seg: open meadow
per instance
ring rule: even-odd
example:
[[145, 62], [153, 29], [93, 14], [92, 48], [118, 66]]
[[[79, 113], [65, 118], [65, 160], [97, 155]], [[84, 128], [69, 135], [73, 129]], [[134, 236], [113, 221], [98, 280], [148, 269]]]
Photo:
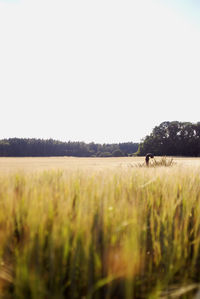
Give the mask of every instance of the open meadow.
[[128, 298], [194, 298], [198, 292], [200, 280], [200, 158], [175, 158], [171, 167], [160, 166], [150, 167], [142, 166], [145, 157], [109, 158], [90, 158], [53, 157], [49, 158], [0, 158], [0, 298], [62, 299], [67, 298]]
[[[111, 158], [90, 158], [68, 157], [38, 157], [16, 158], [9, 157], [7, 158], [0, 158], [0, 174], [5, 174], [19, 172], [39, 172], [49, 170], [68, 170], [72, 171], [81, 170], [90, 170], [95, 171], [111, 169], [116, 170], [120, 168], [129, 168], [132, 166], [136, 166], [144, 162], [144, 157], [133, 157]], [[200, 167], [200, 158], [174, 158], [174, 162], [179, 166], [187, 166]]]

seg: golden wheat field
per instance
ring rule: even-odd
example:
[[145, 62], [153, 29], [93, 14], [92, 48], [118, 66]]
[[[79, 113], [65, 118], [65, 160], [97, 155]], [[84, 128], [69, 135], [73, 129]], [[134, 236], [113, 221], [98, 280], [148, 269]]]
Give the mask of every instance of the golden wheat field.
[[[49, 170], [91, 170], [96, 171], [110, 169], [128, 168], [144, 162], [144, 157], [134, 157], [112, 158], [87, 158], [65, 157], [33, 157], [27, 158], [0, 158], [0, 174], [11, 173], [19, 171], [28, 172], [35, 172]], [[190, 165], [195, 167], [200, 166], [200, 158], [174, 158], [175, 163], [180, 166], [186, 166]]]
[[85, 158], [60, 157], [56, 158], [0, 158], [0, 298], [31, 298], [35, 299], [58, 298], [117, 298], [195, 298], [199, 298], [200, 268], [200, 158], [176, 158], [169, 164], [170, 158], [156, 158], [157, 162], [147, 168], [143, 163], [145, 157], [113, 158]]

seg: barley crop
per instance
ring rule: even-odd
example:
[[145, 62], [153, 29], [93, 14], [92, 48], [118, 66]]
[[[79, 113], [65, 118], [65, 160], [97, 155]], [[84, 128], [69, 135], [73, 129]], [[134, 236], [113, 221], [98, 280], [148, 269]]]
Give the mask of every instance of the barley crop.
[[0, 292], [1, 298], [31, 298], [36, 299], [63, 298], [158, 298], [163, 296], [168, 288], [173, 285], [186, 286], [191, 284], [198, 286], [200, 277], [200, 168], [176, 166], [160, 168], [140, 168], [136, 167], [113, 170], [101, 170], [97, 172], [81, 171], [46, 171], [39, 173], [26, 173], [21, 172], [0, 176]]

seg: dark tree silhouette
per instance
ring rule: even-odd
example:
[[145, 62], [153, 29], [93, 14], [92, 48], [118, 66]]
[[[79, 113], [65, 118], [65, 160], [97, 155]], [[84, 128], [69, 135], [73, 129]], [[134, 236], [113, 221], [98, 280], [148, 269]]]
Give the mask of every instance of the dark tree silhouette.
[[12, 138], [0, 140], [0, 156], [4, 157], [8, 156], [12, 157], [47, 156], [65, 156], [88, 157], [96, 157], [94, 156], [105, 157], [112, 156], [112, 153], [117, 151], [122, 156], [127, 155], [131, 155], [138, 150], [138, 143], [134, 143], [130, 142], [121, 144], [99, 144], [91, 143], [87, 144], [83, 142], [73, 142], [69, 141], [67, 142], [63, 142], [51, 139], [46, 140], [40, 139], [31, 139]]
[[200, 156], [200, 122], [196, 123], [174, 121], [170, 122], [166, 121], [160, 124], [160, 125], [155, 127], [150, 135], [147, 135], [139, 145], [139, 149], [137, 154], [142, 156], [152, 152], [156, 155], [161, 156], [165, 155], [168, 156], [193, 156], [195, 157]]

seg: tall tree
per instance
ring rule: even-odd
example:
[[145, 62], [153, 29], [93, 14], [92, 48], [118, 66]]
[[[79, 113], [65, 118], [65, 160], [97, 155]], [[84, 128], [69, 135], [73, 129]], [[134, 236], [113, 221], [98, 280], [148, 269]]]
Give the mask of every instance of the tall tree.
[[200, 123], [196, 123], [172, 121], [172, 122], [166, 121], [168, 122], [163, 122], [158, 126], [153, 129], [152, 133], [144, 138], [142, 142], [139, 146], [138, 155], [144, 155], [148, 152], [152, 152], [156, 155], [171, 155], [178, 156], [176, 155], [185, 156], [200, 156]]

